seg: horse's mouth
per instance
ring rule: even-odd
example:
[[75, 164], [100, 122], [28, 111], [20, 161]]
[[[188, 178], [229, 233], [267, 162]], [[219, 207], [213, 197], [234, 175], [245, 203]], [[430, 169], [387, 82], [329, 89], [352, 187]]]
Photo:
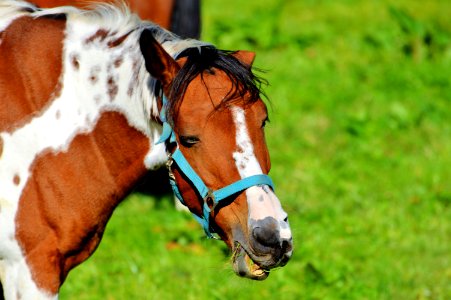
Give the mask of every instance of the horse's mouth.
[[255, 280], [263, 280], [267, 278], [269, 274], [269, 270], [264, 269], [254, 262], [243, 247], [236, 241], [235, 245], [232, 258], [233, 268], [236, 274], [240, 276]]

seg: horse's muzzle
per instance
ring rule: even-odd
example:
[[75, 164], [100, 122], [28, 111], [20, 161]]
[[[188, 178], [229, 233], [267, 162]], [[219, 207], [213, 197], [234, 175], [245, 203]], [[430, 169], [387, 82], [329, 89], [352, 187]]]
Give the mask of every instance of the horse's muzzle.
[[234, 247], [233, 264], [235, 272], [240, 276], [258, 280], [263, 280], [269, 275], [269, 271], [274, 268], [284, 266], [292, 256], [293, 246], [291, 234], [287, 236], [286, 231], [282, 236], [280, 233], [280, 222], [272, 218], [264, 218], [266, 219], [255, 222], [251, 228], [251, 233], [247, 242], [241, 241], [236, 241]]
[[[254, 253], [259, 257], [270, 257], [264, 261], [260, 262], [270, 268], [274, 265], [279, 266], [282, 261], [287, 261], [291, 255], [292, 249], [292, 237], [287, 220], [279, 221], [272, 217], [268, 217], [257, 221], [251, 221], [251, 235], [249, 239], [249, 243], [252, 251]], [[284, 257], [288, 255], [288, 259]]]

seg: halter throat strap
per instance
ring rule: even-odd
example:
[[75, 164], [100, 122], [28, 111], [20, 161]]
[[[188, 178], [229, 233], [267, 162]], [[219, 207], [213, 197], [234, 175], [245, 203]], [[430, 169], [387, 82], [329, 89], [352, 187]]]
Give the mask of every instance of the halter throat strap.
[[174, 193], [180, 202], [184, 205], [186, 205], [177, 185], [172, 169], [173, 163], [176, 163], [179, 169], [189, 180], [195, 188], [200, 196], [203, 200], [202, 217], [193, 213], [194, 217], [201, 224], [208, 238], [213, 238], [212, 232], [214, 232], [210, 226], [210, 214], [220, 202], [231, 196], [243, 191], [253, 186], [261, 186], [265, 185], [270, 186], [274, 191], [274, 186], [270, 177], [264, 173], [243, 178], [215, 191], [207, 187], [201, 178], [191, 166], [181, 151], [177, 143], [174, 131], [166, 119], [165, 113], [167, 104], [167, 99], [163, 95], [163, 106], [160, 112], [160, 118], [163, 123], [163, 129], [162, 134], [156, 144], [163, 143], [169, 144], [176, 143], [177, 147], [173, 153], [168, 153], [168, 158], [167, 167], [168, 167], [170, 183]]

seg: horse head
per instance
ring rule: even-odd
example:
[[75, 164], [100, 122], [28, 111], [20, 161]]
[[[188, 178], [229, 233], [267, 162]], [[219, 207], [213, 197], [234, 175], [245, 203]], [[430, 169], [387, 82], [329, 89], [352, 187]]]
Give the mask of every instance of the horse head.
[[224, 52], [212, 47], [195, 48], [174, 60], [153, 37], [150, 31], [144, 30], [141, 35], [140, 44], [148, 72], [161, 83], [163, 94], [159, 105], [162, 112], [160, 118], [163, 123], [163, 132], [160, 141], [165, 143], [169, 154], [169, 169], [175, 193], [202, 224], [207, 235], [211, 237], [213, 232], [217, 233], [233, 252], [233, 266], [236, 273], [241, 276], [261, 280], [267, 277], [270, 269], [286, 264], [292, 253], [292, 237], [287, 216], [274, 192], [274, 187], [268, 173], [271, 167], [264, 129], [268, 116], [266, 105], [260, 97], [260, 79], [253, 74], [251, 70], [254, 54], [248, 51]]

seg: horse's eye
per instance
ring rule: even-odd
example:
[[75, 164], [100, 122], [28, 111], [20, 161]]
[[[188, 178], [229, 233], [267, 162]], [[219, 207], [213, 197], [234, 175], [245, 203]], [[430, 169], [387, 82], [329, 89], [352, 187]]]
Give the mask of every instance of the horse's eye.
[[189, 148], [193, 146], [199, 142], [200, 141], [198, 137], [194, 136], [181, 136], [179, 137], [181, 145], [188, 148]]

